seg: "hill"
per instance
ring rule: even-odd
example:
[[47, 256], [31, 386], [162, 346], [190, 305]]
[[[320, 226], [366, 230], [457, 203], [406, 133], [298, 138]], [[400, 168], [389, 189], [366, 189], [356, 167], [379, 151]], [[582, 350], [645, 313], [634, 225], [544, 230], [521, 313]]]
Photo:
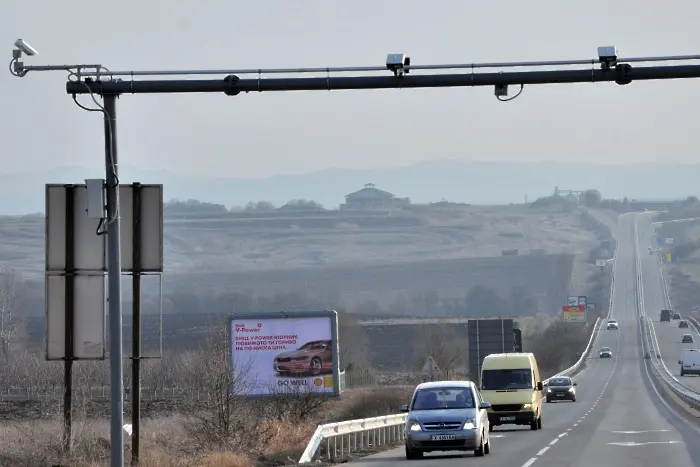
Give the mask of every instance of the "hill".
[[[522, 202], [526, 197], [530, 200], [550, 194], [555, 186], [567, 189], [582, 189], [586, 187], [595, 187], [609, 198], [647, 198], [666, 199], [684, 197], [690, 194], [697, 194], [697, 180], [700, 175], [700, 165], [650, 164], [618, 165], [601, 165], [585, 163], [540, 162], [536, 163], [498, 162], [472, 162], [452, 160], [431, 160], [403, 167], [371, 169], [331, 169], [296, 175], [281, 175], [258, 179], [235, 179], [220, 175], [207, 177], [164, 171], [149, 171], [121, 165], [120, 180], [124, 182], [164, 183], [166, 199], [198, 199], [228, 206], [243, 206], [249, 201], [266, 200], [280, 206], [291, 198], [313, 199], [327, 207], [337, 207], [345, 196], [370, 181], [400, 196], [410, 196], [415, 203], [426, 203], [446, 199], [451, 201], [490, 205]], [[44, 211], [44, 183], [82, 183], [84, 179], [103, 176], [103, 169], [99, 167], [57, 167], [44, 172], [8, 174], [0, 174], [0, 214], [18, 215], [29, 212]], [[659, 183], [659, 180], [672, 180], [674, 183]], [[575, 186], [567, 186], [570, 179]]]
[[[437, 203], [384, 212], [332, 211], [295, 212], [273, 211], [202, 213], [166, 213], [164, 232], [164, 249], [166, 273], [177, 280], [178, 275], [241, 273], [247, 271], [274, 271], [306, 268], [319, 271], [328, 268], [390, 264], [428, 260], [501, 256], [503, 250], [518, 249], [520, 254], [537, 253], [586, 254], [606, 234], [581, 207], [566, 204], [551, 206], [512, 205], [487, 207], [444, 203]], [[0, 262], [6, 268], [18, 271], [28, 278], [40, 279], [43, 275], [44, 249], [44, 221], [42, 216], [0, 217]]]

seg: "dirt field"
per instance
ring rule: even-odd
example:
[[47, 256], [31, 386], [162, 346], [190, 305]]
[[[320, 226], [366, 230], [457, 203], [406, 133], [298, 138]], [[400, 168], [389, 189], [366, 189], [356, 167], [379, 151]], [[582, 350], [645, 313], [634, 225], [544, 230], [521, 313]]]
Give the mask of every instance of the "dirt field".
[[[416, 207], [389, 213], [347, 213], [340, 211], [301, 214], [277, 213], [267, 217], [232, 214], [171, 218], [165, 219], [165, 264], [169, 274], [187, 273], [244, 271], [386, 263], [436, 259], [500, 256], [503, 249], [544, 249], [548, 253], [577, 253], [587, 251], [596, 240], [596, 235], [581, 221], [579, 208], [532, 208], [527, 205], [493, 206], [447, 206]], [[43, 270], [44, 252], [44, 218], [28, 217], [0, 217], [0, 260], [4, 267], [22, 272], [26, 277], [39, 278]]]

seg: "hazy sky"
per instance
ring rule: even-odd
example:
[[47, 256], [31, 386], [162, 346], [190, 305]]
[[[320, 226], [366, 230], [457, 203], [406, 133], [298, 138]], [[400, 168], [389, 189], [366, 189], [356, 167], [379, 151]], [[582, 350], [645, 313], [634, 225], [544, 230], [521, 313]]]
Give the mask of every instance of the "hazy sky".
[[[118, 102], [120, 162], [146, 169], [159, 168], [180, 172], [246, 177], [302, 172], [332, 167], [371, 167], [403, 165], [432, 158], [479, 160], [559, 160], [609, 162], [695, 161], [700, 84], [691, 80], [636, 83], [623, 87], [612, 84], [529, 86], [515, 102], [498, 103], [491, 88], [278, 93], [242, 95], [234, 98], [221, 95], [123, 96]], [[360, 0], [352, 2], [260, 0], [253, 2], [211, 0], [171, 2], [152, 0], [86, 3], [73, 1], [3, 0], [0, 9], [1, 45], [9, 63], [13, 41], [21, 36], [41, 53], [24, 61], [28, 64], [99, 63], [114, 69], [302, 67], [307, 66], [383, 65], [387, 53], [400, 52], [412, 56], [413, 64], [593, 58], [599, 45], [616, 45], [622, 57], [700, 53], [699, 1], [684, 0], [665, 3], [647, 0], [487, 2], [460, 0]], [[72, 165], [97, 165], [104, 159], [101, 114], [81, 111], [64, 92], [65, 73], [35, 73], [19, 79], [0, 72], [1, 138], [4, 144], [0, 171], [6, 173]]]

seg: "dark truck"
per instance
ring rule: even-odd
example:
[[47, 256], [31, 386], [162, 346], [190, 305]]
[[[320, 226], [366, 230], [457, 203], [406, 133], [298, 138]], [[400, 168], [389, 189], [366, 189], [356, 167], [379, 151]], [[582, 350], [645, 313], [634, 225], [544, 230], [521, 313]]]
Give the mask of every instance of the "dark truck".
[[666, 321], [670, 322], [671, 320], [672, 310], [669, 310], [665, 309], [660, 311], [660, 321], [662, 322]]

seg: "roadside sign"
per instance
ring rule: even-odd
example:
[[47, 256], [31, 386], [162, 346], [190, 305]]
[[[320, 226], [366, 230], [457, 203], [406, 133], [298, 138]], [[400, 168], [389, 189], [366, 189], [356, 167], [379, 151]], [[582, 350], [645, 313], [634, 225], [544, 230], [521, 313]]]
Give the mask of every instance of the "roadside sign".
[[563, 306], [562, 309], [563, 315], [563, 319], [565, 322], [584, 323], [586, 322], [586, 305], [577, 305], [575, 306]]
[[605, 267], [606, 263], [606, 260], [602, 259], [597, 259], [596, 262], [596, 266], [601, 267]]
[[426, 361], [421, 371], [422, 376], [427, 378], [431, 381], [439, 380], [442, 375], [442, 372], [433, 358], [433, 357], [429, 356]]
[[567, 306], [574, 306], [583, 305], [585, 308], [586, 302], [586, 296], [569, 296], [567, 299]]
[[595, 309], [597, 305], [594, 303], [587, 303], [586, 308], [589, 310]]
[[671, 253], [667, 253], [666, 256], [666, 260], [669, 264], [670, 263], [672, 262], [672, 258]]

